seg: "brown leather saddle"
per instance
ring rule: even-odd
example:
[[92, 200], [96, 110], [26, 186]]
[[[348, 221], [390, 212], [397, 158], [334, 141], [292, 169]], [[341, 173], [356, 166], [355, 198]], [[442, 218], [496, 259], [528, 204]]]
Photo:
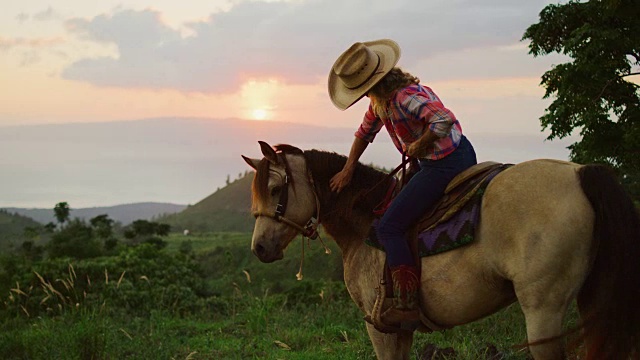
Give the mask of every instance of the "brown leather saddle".
[[504, 166], [504, 164], [490, 161], [486, 161], [475, 165], [465, 170], [459, 174], [450, 182], [445, 190], [444, 196], [435, 204], [431, 211], [424, 216], [418, 223], [418, 229], [422, 231], [430, 229], [441, 223], [446, 221], [465, 205], [470, 198], [474, 195], [476, 191], [488, 175], [489, 175], [495, 170]]

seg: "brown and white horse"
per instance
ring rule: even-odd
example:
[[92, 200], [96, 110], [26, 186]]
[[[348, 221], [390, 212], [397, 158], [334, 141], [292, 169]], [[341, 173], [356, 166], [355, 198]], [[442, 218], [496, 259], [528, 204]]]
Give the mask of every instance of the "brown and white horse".
[[[447, 327], [473, 322], [518, 301], [525, 316], [529, 349], [535, 359], [561, 359], [565, 356], [563, 320], [571, 302], [576, 298], [583, 323], [582, 332], [588, 359], [636, 359], [640, 357], [640, 222], [632, 201], [606, 167], [553, 160], [534, 160], [515, 165], [496, 176], [486, 190], [481, 210], [481, 222], [474, 242], [461, 248], [422, 259], [421, 305], [424, 312], [434, 323]], [[290, 145], [271, 146], [260, 141], [263, 159], [242, 158], [257, 171], [252, 187], [253, 209], [256, 219], [251, 251], [263, 262], [272, 262], [283, 258], [283, 251], [299, 232], [313, 233], [314, 225], [308, 221], [315, 216], [341, 249], [344, 267], [344, 281], [353, 300], [365, 314], [370, 314], [376, 297], [375, 289], [381, 277], [385, 254], [364, 243], [374, 217], [373, 210], [384, 198], [391, 180], [384, 172], [359, 164], [350, 185], [338, 194], [330, 190], [328, 180], [344, 166], [346, 157], [316, 150], [303, 151]], [[384, 334], [367, 323], [367, 329], [378, 359], [408, 359], [413, 339], [412, 333]]]

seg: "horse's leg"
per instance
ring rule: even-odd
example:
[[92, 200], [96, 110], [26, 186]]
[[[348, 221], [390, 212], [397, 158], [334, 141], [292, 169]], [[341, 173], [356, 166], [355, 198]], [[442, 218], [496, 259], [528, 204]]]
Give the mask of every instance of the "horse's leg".
[[553, 273], [538, 271], [537, 266], [528, 266], [528, 272], [514, 280], [514, 288], [526, 320], [527, 338], [532, 356], [537, 360], [553, 360], [565, 358], [565, 340], [563, 326], [563, 321], [568, 310], [570, 303], [575, 299], [584, 279], [584, 275], [586, 264], [583, 259], [575, 259], [565, 258], [565, 266], [560, 266], [547, 262], [542, 262], [550, 269], [556, 269]]
[[561, 335], [562, 331], [563, 320], [568, 307], [564, 304], [545, 304], [541, 307], [529, 306], [522, 306], [522, 310], [525, 316], [526, 322], [527, 336], [530, 352], [535, 360], [556, 360], [565, 358], [564, 349], [564, 338], [562, 337], [555, 339], [553, 337]]
[[377, 331], [373, 325], [366, 323], [368, 333], [376, 354], [378, 360], [410, 360], [410, 351], [413, 340], [413, 333], [409, 332], [398, 334], [387, 334]]
[[[527, 339], [532, 356], [537, 360], [553, 360], [565, 358], [565, 340], [563, 326], [563, 321], [571, 303], [575, 299], [584, 280], [587, 265], [586, 256], [580, 247], [575, 249], [575, 256], [555, 256], [543, 259], [523, 261], [526, 265], [513, 280], [514, 290], [526, 319]], [[565, 244], [572, 242], [571, 238], [565, 237]], [[540, 248], [532, 253], [541, 253]]]

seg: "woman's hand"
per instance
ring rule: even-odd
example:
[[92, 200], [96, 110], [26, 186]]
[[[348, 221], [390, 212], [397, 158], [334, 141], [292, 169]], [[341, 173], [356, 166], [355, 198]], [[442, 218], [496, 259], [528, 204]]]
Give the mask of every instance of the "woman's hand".
[[352, 145], [349, 156], [342, 170], [333, 176], [330, 182], [330, 186], [331, 190], [338, 193], [349, 184], [351, 180], [359, 159], [369, 144], [367, 141], [361, 139], [356, 136]]
[[408, 146], [406, 151], [408, 156], [416, 158], [422, 158], [426, 157], [428, 152], [432, 149], [434, 143], [439, 137], [427, 127], [421, 137], [412, 143]]
[[330, 181], [330, 186], [331, 190], [338, 193], [349, 184], [352, 178], [354, 170], [351, 168], [345, 166], [342, 170], [332, 177]]
[[420, 141], [419, 140], [410, 144], [408, 148], [407, 149], [407, 155], [414, 158], [422, 158], [426, 156], [427, 154], [427, 146]]

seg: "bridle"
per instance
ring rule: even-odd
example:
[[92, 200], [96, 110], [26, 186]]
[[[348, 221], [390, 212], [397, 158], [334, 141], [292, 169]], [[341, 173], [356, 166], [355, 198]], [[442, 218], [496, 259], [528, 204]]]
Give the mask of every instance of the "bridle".
[[312, 239], [315, 239], [319, 236], [317, 231], [320, 207], [320, 203], [312, 176], [309, 170], [307, 173], [307, 177], [315, 198], [316, 206], [314, 213], [304, 226], [300, 225], [293, 221], [285, 217], [288, 201], [288, 190], [292, 177], [290, 169], [287, 162], [282, 154], [283, 158], [281, 162], [284, 164], [285, 170], [285, 174], [282, 185], [279, 200], [274, 211], [272, 212], [260, 211], [256, 211], [252, 214], [257, 218], [261, 216], [268, 217], [285, 224], [295, 229], [305, 237]]

